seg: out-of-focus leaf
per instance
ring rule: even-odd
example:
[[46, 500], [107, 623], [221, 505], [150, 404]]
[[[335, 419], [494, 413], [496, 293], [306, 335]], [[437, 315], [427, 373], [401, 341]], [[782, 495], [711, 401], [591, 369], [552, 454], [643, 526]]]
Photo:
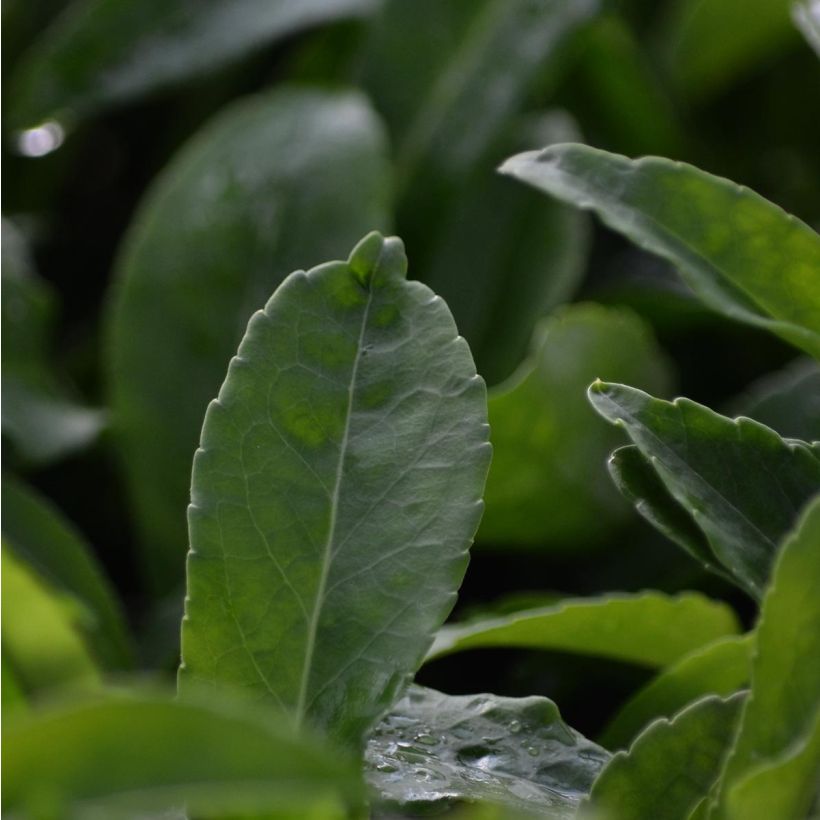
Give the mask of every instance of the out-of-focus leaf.
[[801, 2], [795, 3], [792, 8], [792, 15], [794, 22], [803, 34], [808, 43], [820, 57], [820, 3], [816, 0], [804, 0]]
[[382, 126], [364, 99], [357, 94], [281, 90], [235, 103], [195, 136], [158, 178], [141, 207], [119, 260], [113, 310], [110, 316], [108, 368], [115, 429], [122, 447], [123, 463], [135, 511], [146, 573], [157, 592], [169, 592], [182, 578], [186, 543], [184, 510], [189, 496], [191, 458], [207, 402], [218, 390], [227, 360], [235, 351], [251, 313], [293, 269], [343, 255], [366, 231], [389, 223], [389, 172]]
[[263, 816], [312, 817], [310, 809], [322, 804], [338, 807], [331, 817], [345, 817], [344, 806], [360, 805], [362, 789], [355, 765], [338, 751], [307, 734], [295, 733], [291, 721], [268, 710], [234, 704], [222, 694], [218, 700], [183, 702], [153, 693], [122, 693], [30, 714], [3, 727], [3, 804], [4, 816], [31, 817], [38, 810], [55, 816], [94, 820], [135, 817], [184, 805], [193, 816]]
[[588, 391], [593, 405], [604, 418], [623, 428], [655, 470], [666, 489], [702, 531], [712, 554], [712, 563], [719, 563], [745, 591], [760, 600], [781, 538], [793, 525], [798, 511], [820, 488], [820, 456], [803, 442], [782, 439], [772, 429], [747, 418], [729, 419], [683, 397], [669, 403], [624, 385], [595, 382]]
[[820, 288], [816, 287], [820, 262], [820, 237], [811, 228], [750, 190], [687, 165], [651, 156], [636, 161], [578, 144], [564, 144], [515, 156], [506, 161], [500, 170], [566, 202], [595, 211], [604, 223], [641, 246], [673, 263], [690, 286], [707, 305], [725, 315], [771, 331], [820, 358]]
[[0, 684], [0, 695], [2, 699], [2, 715], [4, 719], [13, 713], [23, 712], [27, 707], [26, 698], [22, 684], [5, 651], [0, 658], [2, 665]]
[[2, 485], [2, 532], [6, 547], [32, 568], [54, 589], [77, 598], [85, 608], [88, 617], [83, 622], [84, 631], [89, 638], [95, 655], [105, 666], [120, 667], [129, 665], [132, 654], [129, 636], [118, 600], [109, 582], [98, 565], [89, 546], [78, 531], [49, 502], [10, 476], [4, 474]]
[[335, 262], [289, 276], [262, 310], [254, 315], [217, 399], [209, 406], [193, 468], [186, 614], [183, 621], [181, 691], [203, 682], [240, 686], [257, 697], [292, 710], [298, 720], [316, 724], [349, 745], [358, 746], [370, 725], [389, 707], [421, 663], [435, 633], [453, 606], [483, 506], [481, 498], [490, 456], [484, 384], [444, 302], [422, 284], [405, 280], [407, 262], [401, 241], [374, 233], [360, 241], [347, 262]]
[[485, 496], [486, 510], [478, 538], [480, 542], [528, 545], [558, 545], [598, 542], [630, 513], [610, 484], [603, 467], [608, 454], [617, 443], [617, 435], [598, 420], [586, 401], [586, 388], [592, 379], [610, 373], [664, 394], [671, 384], [666, 361], [655, 343], [647, 326], [631, 312], [587, 304], [568, 307], [539, 326], [533, 341], [533, 355], [508, 382], [490, 392], [489, 413], [494, 454]]
[[820, 440], [820, 364], [808, 358], [801, 358], [791, 363], [781, 371], [767, 375], [750, 386], [732, 405], [733, 412], [746, 415], [776, 430], [780, 435], [810, 441]]
[[207, 0], [194, 3], [170, 0], [77, 0], [61, 15], [27, 53], [12, 78], [10, 124], [21, 129], [51, 118], [67, 123], [175, 83], [199, 77], [255, 51], [270, 42], [305, 28], [341, 18], [366, 15], [377, 6], [380, 0]]
[[710, 600], [696, 593], [684, 593], [673, 597], [657, 592], [645, 592], [637, 595], [615, 594], [589, 599], [570, 599], [556, 605], [517, 613], [502, 617], [445, 626], [439, 632], [427, 657], [427, 661], [467, 649], [494, 647], [518, 647], [595, 655], [652, 667], [669, 665], [697, 648], [738, 631], [738, 622], [732, 610], [724, 604]]
[[707, 695], [729, 696], [746, 685], [749, 679], [752, 635], [723, 637], [705, 646], [696, 649], [662, 671], [622, 707], [599, 739], [607, 749], [626, 748], [650, 722], [657, 718], [670, 718], [687, 705]]
[[688, 96], [697, 101], [716, 96], [754, 67], [790, 45], [796, 39], [789, 15], [792, 0], [679, 0], [672, 7], [668, 22], [666, 55], [673, 77]]
[[2, 635], [3, 651], [16, 673], [19, 681], [27, 692], [68, 687], [75, 689], [95, 688], [100, 682], [99, 672], [83, 636], [82, 623], [86, 616], [75, 599], [63, 599], [4, 545], [2, 551]]
[[450, 696], [414, 685], [376, 728], [366, 747], [366, 778], [381, 802], [395, 809], [418, 812], [463, 801], [488, 800], [553, 818], [573, 818], [579, 801], [588, 793], [596, 776], [610, 757], [607, 752], [579, 735], [562, 721], [555, 703], [543, 697], [511, 698], [487, 695]]
[[[798, 820], [805, 817], [820, 789], [820, 662], [820, 500], [819, 496], [811, 504], [782, 545], [763, 604], [756, 632], [756, 648], [752, 660], [750, 696], [742, 712], [739, 728], [720, 783], [717, 805], [710, 816], [722, 820], [757, 820], [768, 815], [757, 812], [767, 807], [778, 810], [769, 816], [784, 820]], [[764, 801], [754, 813], [748, 814], [758, 798]]]
[[16, 454], [25, 461], [35, 464], [48, 462], [85, 446], [97, 437], [105, 421], [101, 412], [80, 406], [53, 370], [50, 360], [51, 327], [54, 321], [55, 299], [50, 287], [35, 274], [23, 237], [13, 224], [4, 219], [2, 225], [3, 258], [2, 263], [2, 431], [12, 444]]
[[722, 762], [730, 742], [744, 695], [735, 695], [725, 700], [717, 697], [707, 697], [696, 702], [670, 720], [664, 719], [656, 721], [641, 734], [627, 752], [620, 752], [613, 757], [593, 786], [590, 801], [591, 807], [602, 816], [619, 820], [685, 820], [709, 792], [720, 772]]

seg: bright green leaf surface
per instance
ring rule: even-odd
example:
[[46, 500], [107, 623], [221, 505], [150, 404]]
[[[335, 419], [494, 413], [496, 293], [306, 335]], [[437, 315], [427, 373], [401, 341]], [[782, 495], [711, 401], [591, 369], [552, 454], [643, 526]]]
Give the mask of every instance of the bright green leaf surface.
[[414, 685], [375, 729], [366, 749], [366, 777], [373, 791], [388, 805], [414, 813], [461, 801], [487, 800], [552, 818], [572, 818], [580, 799], [588, 793], [597, 774], [610, 757], [606, 752], [564, 724], [554, 703], [544, 697], [510, 698], [488, 695], [450, 696]]
[[490, 392], [489, 409], [494, 455], [485, 497], [487, 507], [478, 540], [505, 544], [564, 544], [601, 539], [630, 512], [611, 485], [602, 467], [618, 436], [599, 420], [586, 401], [586, 388], [591, 380], [609, 372], [662, 393], [668, 391], [670, 379], [665, 359], [654, 342], [648, 327], [632, 313], [590, 304], [570, 306], [538, 326], [531, 356], [509, 382]]
[[710, 696], [694, 703], [669, 721], [665, 719], [655, 722], [639, 736], [628, 752], [620, 752], [613, 757], [594, 785], [590, 800], [593, 809], [614, 820], [685, 820], [708, 793], [717, 777], [734, 729], [743, 695], [736, 695], [726, 700]]
[[81, 625], [85, 615], [75, 600], [62, 598], [26, 565], [4, 546], [2, 552], [2, 637], [3, 651], [16, 673], [19, 681], [26, 691], [48, 690], [63, 687], [83, 689], [96, 687], [100, 679], [99, 673], [82, 633]]
[[670, 718], [688, 704], [706, 695], [729, 696], [746, 685], [749, 679], [752, 635], [725, 637], [705, 646], [696, 649], [662, 671], [622, 707], [607, 727], [599, 740], [605, 747], [611, 749], [627, 747], [650, 722], [657, 718]]
[[428, 660], [468, 649], [491, 647], [518, 647], [590, 654], [650, 666], [663, 666], [672, 663], [693, 650], [720, 637], [736, 633], [738, 629], [736, 617], [729, 607], [692, 592], [672, 597], [654, 591], [632, 595], [621, 594], [589, 599], [571, 599], [557, 605], [460, 625], [449, 625], [440, 630], [428, 655]]
[[421, 283], [405, 281], [406, 261], [400, 240], [371, 234], [356, 247], [347, 263], [335, 262], [292, 274], [251, 322], [217, 400], [209, 406], [193, 470], [186, 616], [183, 622], [181, 691], [198, 681], [232, 684], [289, 709], [353, 745], [391, 703], [421, 663], [435, 632], [451, 609], [467, 563], [467, 552], [482, 512], [481, 497], [490, 457], [485, 387], [443, 301]]
[[55, 589], [74, 596], [86, 607], [89, 618], [83, 624], [85, 633], [90, 637], [95, 654], [105, 665], [117, 667], [128, 665], [131, 657], [130, 642], [119, 603], [109, 582], [98, 565], [89, 546], [78, 531], [49, 502], [10, 476], [4, 476], [2, 484], [2, 534], [7, 547]]
[[344, 255], [365, 232], [387, 224], [389, 175], [384, 136], [378, 119], [363, 98], [354, 94], [283, 90], [237, 102], [197, 134], [157, 179], [141, 207], [118, 265], [114, 309], [109, 322], [110, 340], [108, 366], [116, 430], [122, 445], [124, 466], [135, 511], [146, 570], [157, 591], [169, 592], [182, 577], [186, 542], [184, 511], [189, 495], [190, 463], [207, 401], [215, 395], [250, 316], [291, 270]]
[[803, 0], [803, 2], [796, 3], [793, 7], [792, 12], [793, 19], [795, 23], [801, 31], [809, 44], [817, 53], [820, 57], [820, 5], [814, 0]]
[[76, 0], [30, 50], [13, 77], [12, 111], [10, 117], [15, 127], [30, 127], [51, 116], [70, 122], [113, 104], [119, 105], [135, 97], [181, 81], [201, 76], [263, 47], [266, 43], [316, 24], [367, 13], [376, 6], [379, 0], [207, 0], [195, 3], [170, 0]]
[[644, 248], [672, 262], [689, 285], [707, 305], [729, 317], [769, 329], [820, 359], [820, 237], [811, 228], [750, 190], [687, 165], [653, 157], [635, 160], [573, 143], [516, 155], [505, 162], [501, 170], [559, 199], [596, 212], [604, 222]]
[[[739, 730], [722, 778], [718, 808], [714, 816], [724, 820], [742, 818], [733, 812], [746, 803], [760, 788], [745, 785], [751, 777], [760, 777], [769, 785], [781, 779], [763, 774], [768, 766], [781, 768], [783, 796], [771, 800], [796, 807], [781, 819], [790, 820], [804, 817], [818, 788], [820, 765], [820, 742], [816, 736], [820, 702], [820, 532], [820, 498], [816, 498], [782, 546], [763, 605], [757, 629], [757, 644], [752, 663], [751, 694], [742, 714]], [[784, 758], [794, 758], [795, 770], [789, 775], [790, 764]]]
[[656, 399], [637, 389], [621, 385], [597, 382], [589, 389], [590, 401], [602, 416], [624, 429], [652, 465], [668, 491], [691, 516], [708, 540], [714, 557], [752, 597], [761, 598], [781, 537], [791, 528], [801, 507], [820, 489], [820, 458], [805, 443], [785, 440], [769, 428], [746, 418], [729, 419], [683, 397], [671, 402]]
[[127, 694], [32, 714], [3, 727], [3, 813], [20, 812], [20, 816], [54, 816], [100, 820], [104, 818], [131, 818], [184, 805], [196, 816], [237, 816], [289, 810], [285, 817], [311, 817], [310, 808], [320, 802], [352, 805], [360, 800], [360, 785], [355, 766], [336, 750], [308, 736], [297, 735], [287, 719], [265, 711], [237, 708], [221, 695], [219, 701], [183, 703], [156, 694]]

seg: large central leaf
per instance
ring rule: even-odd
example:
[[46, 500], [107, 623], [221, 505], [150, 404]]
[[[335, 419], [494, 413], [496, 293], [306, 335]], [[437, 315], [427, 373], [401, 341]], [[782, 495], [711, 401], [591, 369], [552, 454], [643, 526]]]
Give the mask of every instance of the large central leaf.
[[405, 280], [406, 261], [400, 241], [372, 234], [356, 248], [347, 263], [336, 262], [291, 275], [251, 322], [217, 400], [209, 406], [194, 466], [189, 520], [191, 540], [180, 683], [183, 692], [196, 681], [241, 686], [357, 745], [371, 722], [388, 708], [417, 667], [453, 603], [467, 563], [467, 551], [482, 512], [481, 496], [489, 461], [485, 387], [443, 301], [422, 284]]

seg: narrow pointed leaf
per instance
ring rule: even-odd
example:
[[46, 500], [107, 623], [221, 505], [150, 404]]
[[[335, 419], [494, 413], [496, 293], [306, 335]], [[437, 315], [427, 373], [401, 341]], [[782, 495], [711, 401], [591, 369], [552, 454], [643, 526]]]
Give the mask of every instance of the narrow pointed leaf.
[[691, 705], [671, 720], [658, 720], [643, 732], [627, 752], [620, 752], [613, 757], [594, 785], [590, 799], [590, 806], [603, 816], [626, 820], [685, 820], [709, 792], [719, 773], [734, 730], [743, 696], [736, 695], [726, 700], [715, 697], [707, 697]]
[[115, 427], [136, 519], [145, 573], [157, 592], [168, 593], [182, 580], [186, 542], [184, 511], [190, 488], [190, 462], [207, 402], [217, 393], [227, 362], [236, 349], [249, 317], [291, 270], [345, 255], [362, 235], [389, 222], [386, 147], [380, 122], [365, 100], [357, 94], [283, 89], [232, 104], [192, 139], [159, 176], [141, 206], [118, 263], [109, 325], [108, 368]]
[[688, 165], [654, 157], [635, 160], [576, 144], [566, 144], [513, 156], [499, 169], [561, 200], [595, 212], [605, 224], [650, 251], [672, 262], [695, 293], [710, 307], [727, 316], [765, 328], [820, 358], [820, 289], [817, 285], [820, 262], [820, 237], [811, 228], [752, 191]]
[[449, 625], [440, 630], [427, 660], [468, 649], [492, 647], [518, 647], [589, 654], [650, 666], [665, 666], [693, 650], [720, 637], [737, 633], [737, 619], [729, 606], [711, 601], [696, 593], [687, 593], [671, 597], [655, 591], [632, 595], [622, 594], [590, 599], [571, 599], [555, 605], [469, 623]]
[[610, 757], [608, 753], [564, 724], [554, 703], [543, 697], [509, 698], [490, 695], [450, 696], [414, 685], [377, 727], [366, 746], [366, 778], [380, 801], [391, 808], [417, 813], [442, 808], [453, 803], [486, 800], [553, 818], [573, 818], [578, 803], [589, 791], [597, 775]]
[[705, 534], [714, 557], [751, 596], [761, 598], [781, 538], [791, 528], [800, 510], [820, 488], [820, 456], [804, 443], [780, 438], [772, 429], [746, 418], [729, 419], [683, 397], [671, 402], [656, 399], [637, 389], [621, 385], [597, 382], [589, 389], [590, 401], [603, 417], [623, 428], [654, 468], [666, 488]]
[[236, 0], [191, 4], [176, 0], [76, 0], [46, 31], [26, 55], [13, 77], [12, 107], [10, 117], [15, 127], [30, 127], [49, 117], [73, 122], [112, 105], [118, 105], [152, 91], [203, 75], [256, 51], [268, 43], [308, 27], [341, 18], [364, 15], [378, 5], [378, 0]]
[[[781, 769], [784, 805], [791, 804], [794, 808], [782, 820], [796, 820], [805, 816], [818, 789], [817, 773], [820, 769], [820, 744], [816, 735], [820, 711], [820, 600], [820, 497], [813, 501], [783, 544], [762, 608], [756, 631], [757, 639], [752, 665], [750, 697], [742, 713], [739, 729], [722, 777], [717, 811], [711, 816], [724, 820], [740, 818], [738, 807], [745, 804], [744, 783], [748, 778], [761, 775], [768, 766]], [[795, 771], [789, 776], [787, 758], [794, 758]]]
[[728, 696], [748, 685], [752, 644], [752, 635], [725, 637], [693, 651], [662, 671], [621, 708], [599, 739], [600, 743], [609, 749], [626, 748], [649, 723], [658, 718], [670, 718], [689, 704], [707, 695]]
[[386, 710], [421, 663], [436, 630], [451, 609], [467, 563], [467, 552], [482, 512], [481, 497], [490, 455], [484, 385], [443, 301], [420, 283], [405, 281], [406, 262], [401, 241], [372, 234], [359, 244], [348, 260], [292, 274], [251, 322], [219, 395], [208, 410], [193, 468], [187, 605], [183, 628], [181, 690], [200, 681], [238, 685], [356, 745], [369, 725]]

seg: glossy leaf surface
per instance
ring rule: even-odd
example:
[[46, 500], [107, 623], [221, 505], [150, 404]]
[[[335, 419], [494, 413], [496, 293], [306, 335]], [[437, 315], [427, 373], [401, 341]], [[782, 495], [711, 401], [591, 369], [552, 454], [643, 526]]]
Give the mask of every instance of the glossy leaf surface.
[[515, 156], [506, 161], [500, 170], [566, 202], [594, 211], [608, 225], [645, 249], [674, 263], [689, 286], [708, 306], [729, 317], [768, 329], [820, 359], [820, 288], [816, 288], [820, 259], [820, 237], [809, 227], [749, 189], [684, 164], [654, 157], [635, 160], [576, 144], [566, 144]]
[[720, 772], [722, 761], [730, 742], [743, 696], [736, 695], [726, 700], [710, 696], [696, 702], [670, 720], [663, 719], [655, 722], [641, 734], [627, 752], [620, 752], [614, 756], [594, 785], [590, 800], [591, 806], [603, 816], [626, 820], [686, 820], [697, 805], [709, 792]]
[[87, 617], [83, 619], [83, 630], [91, 640], [95, 654], [106, 666], [127, 666], [131, 658], [131, 646], [120, 605], [112, 588], [83, 537], [58, 510], [32, 490], [9, 476], [3, 476], [2, 493], [2, 534], [7, 547], [33, 569], [55, 589], [75, 597], [86, 610]]
[[26, 817], [39, 805], [73, 818], [132, 818], [184, 806], [193, 814], [207, 812], [206, 816], [240, 816], [288, 810], [286, 817], [309, 816], [309, 807], [324, 802], [337, 806], [354, 805], [360, 800], [360, 785], [355, 766], [344, 755], [309, 736], [297, 734], [283, 716], [236, 707], [229, 701], [183, 703], [154, 693], [133, 693], [106, 697], [34, 713], [4, 726], [3, 814]]
[[366, 747], [366, 779], [382, 804], [415, 813], [464, 801], [486, 800], [553, 818], [572, 818], [579, 802], [589, 791], [594, 779], [610, 757], [607, 752], [566, 726], [553, 702], [543, 697], [509, 698], [492, 695], [449, 696], [414, 684], [376, 728]]
[[[750, 800], [746, 787], [756, 794], [761, 785], [749, 787], [747, 781], [758, 776], [783, 792], [779, 797], [790, 810], [781, 816], [786, 820], [805, 816], [818, 792], [817, 773], [820, 769], [820, 739], [817, 734], [820, 723], [820, 613], [820, 559], [820, 497], [813, 501], [783, 544], [762, 608], [756, 631], [757, 643], [752, 662], [750, 697], [743, 711], [738, 732], [721, 781], [718, 809], [711, 816], [718, 818], [741, 818], [740, 808]], [[780, 776], [767, 777], [764, 773], [769, 767], [780, 769]]]
[[538, 325], [531, 356], [508, 382], [489, 392], [489, 414], [494, 452], [485, 498], [487, 508], [478, 537], [480, 541], [525, 545], [564, 544], [605, 537], [613, 525], [625, 518], [629, 511], [612, 487], [602, 467], [611, 449], [617, 444], [617, 435], [597, 418], [585, 399], [589, 381], [606, 373], [621, 373], [623, 379], [663, 393], [669, 389], [669, 369], [647, 326], [634, 314], [591, 304], [570, 306]]
[[481, 497], [490, 456], [484, 385], [443, 301], [422, 284], [405, 280], [407, 263], [400, 240], [371, 234], [358, 245], [348, 260], [292, 274], [253, 318], [218, 397], [209, 407], [193, 469], [187, 604], [183, 627], [181, 691], [198, 682], [232, 684], [290, 710], [350, 744], [357, 745], [366, 729], [387, 709], [421, 663], [435, 632], [451, 609], [468, 561], [467, 552], [482, 512]]
[[138, 526], [146, 573], [158, 591], [169, 592], [182, 578], [186, 543], [184, 511], [189, 495], [191, 458], [208, 400], [217, 393], [227, 362], [236, 349], [250, 315], [292, 270], [342, 256], [369, 230], [387, 225], [389, 178], [381, 124], [364, 99], [356, 94], [283, 90], [243, 100], [225, 110], [190, 141], [159, 176], [141, 206], [119, 261], [112, 313], [109, 318], [109, 374], [115, 424]]
[[761, 598], [781, 537], [791, 528], [801, 507], [820, 489], [820, 457], [805, 443], [782, 439], [771, 429], [746, 418], [729, 419], [683, 397], [669, 403], [627, 386], [595, 382], [588, 393], [594, 407], [608, 420], [624, 429], [645, 458], [650, 460], [663, 485], [703, 532], [713, 556], [712, 563], [718, 562], [752, 597]]
[[736, 633], [738, 627], [735, 615], [728, 606], [707, 599], [694, 592], [671, 597], [655, 591], [632, 595], [622, 594], [589, 599], [570, 599], [553, 606], [520, 612], [507, 616], [445, 626], [440, 630], [427, 660], [468, 649], [491, 647], [518, 647], [590, 654], [650, 666], [663, 666], [673, 662], [694, 649], [723, 636]]
[[189, 4], [178, 0], [77, 0], [61, 15], [28, 53], [13, 78], [13, 107], [10, 115], [15, 127], [31, 127], [48, 118], [71, 121], [172, 84], [200, 76], [257, 50], [272, 41], [316, 24], [370, 12], [379, 0], [235, 0]]

